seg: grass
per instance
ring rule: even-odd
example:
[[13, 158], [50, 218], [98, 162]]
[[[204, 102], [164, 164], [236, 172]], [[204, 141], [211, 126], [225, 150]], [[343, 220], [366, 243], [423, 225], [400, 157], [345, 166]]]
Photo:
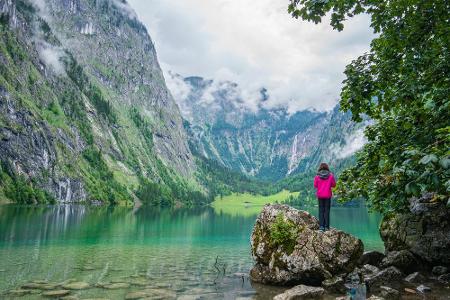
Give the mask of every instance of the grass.
[[248, 193], [238, 194], [234, 193], [228, 196], [221, 197], [216, 197], [215, 201], [211, 205], [214, 209], [216, 213], [221, 213], [234, 215], [247, 216], [253, 216], [259, 214], [262, 208], [265, 204], [282, 203], [287, 200], [290, 196], [297, 197], [299, 193], [297, 192], [292, 192], [284, 190], [279, 193], [267, 196], [257, 195], [253, 195]]

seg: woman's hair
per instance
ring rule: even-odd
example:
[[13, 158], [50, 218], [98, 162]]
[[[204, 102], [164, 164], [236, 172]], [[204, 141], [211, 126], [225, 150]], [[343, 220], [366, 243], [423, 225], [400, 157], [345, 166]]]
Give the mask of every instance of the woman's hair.
[[330, 171], [329, 167], [327, 163], [321, 163], [319, 167], [318, 171], [325, 170]]

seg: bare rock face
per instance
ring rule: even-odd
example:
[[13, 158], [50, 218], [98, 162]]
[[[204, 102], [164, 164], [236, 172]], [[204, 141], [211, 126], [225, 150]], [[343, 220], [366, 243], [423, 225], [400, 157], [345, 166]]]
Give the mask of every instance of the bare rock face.
[[286, 205], [266, 205], [257, 219], [252, 232], [251, 241], [252, 255], [256, 262], [250, 274], [252, 280], [258, 282], [269, 284], [284, 285], [301, 284], [320, 285], [323, 280], [331, 278], [335, 275], [347, 274], [353, 270], [363, 252], [363, 244], [360, 240], [345, 232], [334, 229], [324, 232], [318, 231], [319, 225], [317, 219], [307, 212], [295, 209]]
[[380, 233], [388, 252], [404, 250], [408, 250], [415, 256], [429, 265], [435, 265], [450, 266], [450, 233], [450, 209], [444, 202], [435, 201], [433, 193], [428, 193], [419, 198], [414, 198], [410, 199], [409, 212], [391, 215], [384, 218], [380, 227]]

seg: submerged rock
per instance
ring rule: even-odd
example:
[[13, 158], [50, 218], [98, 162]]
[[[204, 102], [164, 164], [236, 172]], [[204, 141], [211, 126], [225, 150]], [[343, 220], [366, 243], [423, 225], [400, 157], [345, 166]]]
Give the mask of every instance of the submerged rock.
[[57, 288], [57, 286], [58, 285], [49, 283], [42, 281], [35, 281], [33, 282], [27, 283], [23, 285], [22, 286], [23, 289], [31, 289], [48, 290], [52, 290]]
[[9, 295], [18, 297], [23, 296], [30, 293], [30, 290], [24, 289], [16, 289], [14, 290], [10, 290], [8, 293]]
[[388, 252], [403, 250], [407, 250], [428, 264], [448, 266], [450, 265], [450, 232], [450, 208], [446, 206], [443, 202], [436, 200], [433, 193], [428, 193], [419, 198], [415, 198], [410, 199], [409, 212], [394, 214], [384, 217], [380, 227], [380, 233], [382, 238], [385, 243], [385, 247]]
[[310, 299], [319, 297], [323, 295], [324, 293], [324, 289], [319, 287], [315, 287], [303, 285], [298, 285], [288, 290], [283, 293], [278, 295], [273, 298], [275, 300], [284, 300], [305, 299]]
[[252, 232], [251, 241], [252, 254], [256, 263], [250, 273], [251, 279], [257, 282], [281, 285], [297, 284], [301, 283], [313, 285], [320, 285], [323, 280], [331, 278], [335, 275], [347, 274], [353, 270], [363, 252], [363, 244], [360, 240], [345, 232], [334, 229], [325, 232], [319, 231], [319, 225], [317, 219], [305, 211], [298, 210], [286, 205], [266, 205], [257, 219]]
[[89, 288], [91, 286], [88, 283], [84, 282], [73, 282], [63, 285], [64, 290], [65, 289], [72, 290], [80, 290]]
[[130, 284], [125, 282], [116, 282], [118, 283], [114, 283], [103, 285], [103, 288], [108, 289], [126, 289], [130, 287]]
[[48, 291], [41, 294], [45, 297], [52, 297], [57, 298], [65, 296], [69, 294], [71, 292], [68, 290], [56, 290], [52, 291]]
[[143, 291], [137, 291], [135, 292], [131, 292], [127, 294], [126, 293], [125, 299], [128, 300], [140, 299], [149, 297], [151, 295], [147, 292]]
[[[147, 293], [149, 295], [150, 299], [154, 298], [155, 299], [175, 299], [177, 298], [177, 294], [171, 290], [154, 288], [149, 288], [142, 291], [143, 292]], [[205, 291], [207, 290], [202, 290]]]

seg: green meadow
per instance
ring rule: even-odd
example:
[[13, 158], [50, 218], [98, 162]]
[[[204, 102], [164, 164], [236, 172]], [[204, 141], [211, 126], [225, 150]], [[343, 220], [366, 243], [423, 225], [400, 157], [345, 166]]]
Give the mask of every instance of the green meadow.
[[297, 192], [292, 192], [284, 190], [279, 193], [267, 196], [248, 194], [250, 193], [234, 193], [230, 195], [222, 197], [216, 197], [215, 201], [211, 205], [214, 209], [216, 213], [221, 213], [233, 215], [250, 216], [259, 214], [262, 208], [265, 204], [282, 203], [287, 200], [290, 196], [297, 197], [299, 193]]

